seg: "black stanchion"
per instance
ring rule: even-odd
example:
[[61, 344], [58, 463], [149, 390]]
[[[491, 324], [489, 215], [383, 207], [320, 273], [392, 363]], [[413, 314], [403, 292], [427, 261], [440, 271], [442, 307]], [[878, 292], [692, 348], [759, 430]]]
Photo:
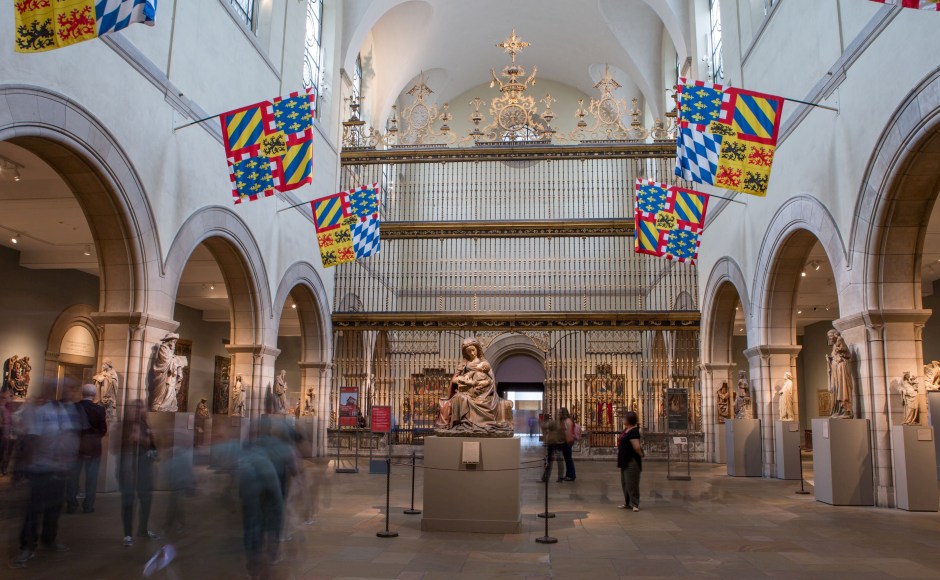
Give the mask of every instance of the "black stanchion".
[[[557, 538], [552, 537], [548, 535], [548, 519], [555, 517], [555, 514], [548, 511], [548, 493], [549, 489], [548, 482], [548, 476], [547, 478], [548, 471], [547, 470], [543, 472], [546, 476], [544, 477], [545, 489], [544, 493], [545, 499], [545, 511], [537, 516], [544, 518], [545, 526], [545, 536], [534, 539], [537, 543], [548, 544], [553, 544], [558, 542]], [[548, 460], [550, 463], [551, 459], [551, 455], [549, 455]]]
[[[552, 518], [556, 517], [554, 513], [548, 512], [548, 500], [547, 502], [549, 485], [548, 484], [549, 477], [548, 476], [549, 472], [548, 468], [549, 467], [553, 456], [549, 455], [547, 461], [543, 470], [543, 481], [545, 485], [545, 511], [541, 513], [537, 514], [537, 517], [544, 518]], [[547, 531], [546, 534], [547, 537]]]
[[411, 508], [403, 511], [404, 514], [411, 515], [422, 514], [421, 510], [417, 510], [414, 508], [415, 486], [415, 476], [416, 470], [415, 466], [416, 454], [414, 450], [412, 456], [412, 471], [411, 494]]
[[810, 494], [810, 492], [804, 489], [804, 480], [802, 462], [803, 462], [802, 457], [802, 453], [803, 447], [798, 445], [799, 451], [799, 459], [801, 482], [801, 489], [794, 492], [797, 494], [804, 495]]
[[376, 533], [377, 537], [388, 538], [396, 537], [400, 534], [396, 532], [389, 531], [390, 503], [390, 482], [391, 460], [390, 454], [391, 452], [391, 448], [390, 441], [388, 441], [388, 453], [386, 461], [387, 473], [386, 496], [386, 507], [385, 530]]

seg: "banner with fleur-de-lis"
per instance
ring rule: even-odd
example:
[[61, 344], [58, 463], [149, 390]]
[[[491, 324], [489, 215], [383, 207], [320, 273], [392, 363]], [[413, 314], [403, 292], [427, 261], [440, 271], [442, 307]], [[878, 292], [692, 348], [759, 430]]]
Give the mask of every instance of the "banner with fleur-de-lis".
[[703, 193], [653, 181], [637, 179], [635, 187], [635, 252], [665, 257], [674, 261], [695, 263], [701, 239], [709, 196]]
[[303, 92], [294, 92], [285, 98], [279, 97], [228, 112], [220, 116], [232, 187], [234, 203], [271, 196], [276, 191], [286, 192], [312, 182], [313, 104], [315, 96], [310, 88]]
[[311, 202], [321, 259], [324, 267], [329, 267], [367, 257], [379, 252], [380, 246], [379, 188], [375, 182], [370, 186], [363, 186], [316, 199]]

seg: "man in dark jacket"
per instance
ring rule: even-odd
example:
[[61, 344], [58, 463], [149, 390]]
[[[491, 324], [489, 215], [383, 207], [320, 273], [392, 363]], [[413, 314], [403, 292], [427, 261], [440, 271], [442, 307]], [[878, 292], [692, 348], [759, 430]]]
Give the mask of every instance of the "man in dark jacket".
[[94, 509], [102, 448], [102, 439], [107, 432], [106, 413], [105, 408], [93, 402], [98, 392], [94, 384], [85, 384], [82, 388], [82, 400], [75, 404], [81, 428], [80, 435], [79, 456], [67, 485], [66, 494], [66, 513], [76, 513], [78, 506], [77, 495], [81, 473], [84, 468], [85, 474], [84, 498], [82, 507], [84, 513], [93, 513]]

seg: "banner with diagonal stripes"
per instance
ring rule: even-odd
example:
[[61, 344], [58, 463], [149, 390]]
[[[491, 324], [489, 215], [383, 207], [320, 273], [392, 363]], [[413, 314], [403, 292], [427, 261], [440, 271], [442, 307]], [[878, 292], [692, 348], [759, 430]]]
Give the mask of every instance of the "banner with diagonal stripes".
[[668, 259], [683, 262], [695, 263], [701, 239], [709, 196], [703, 193], [653, 181], [637, 179], [635, 186], [635, 237], [634, 246], [635, 252], [664, 257]]
[[312, 159], [314, 94], [310, 88], [303, 92], [295, 92], [284, 98], [280, 97], [230, 111], [221, 115], [222, 131], [228, 163], [234, 203], [271, 196], [276, 191], [286, 192], [312, 182]]
[[379, 189], [376, 182], [370, 186], [365, 186], [329, 195], [313, 200], [311, 204], [321, 257], [324, 267], [330, 267], [373, 255], [380, 251]]

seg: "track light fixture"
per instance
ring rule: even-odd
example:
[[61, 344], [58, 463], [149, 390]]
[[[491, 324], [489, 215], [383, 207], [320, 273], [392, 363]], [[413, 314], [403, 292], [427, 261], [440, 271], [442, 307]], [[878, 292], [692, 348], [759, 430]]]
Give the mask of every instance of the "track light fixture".
[[11, 242], [14, 244], [18, 244], [21, 234], [17, 232], [14, 232], [13, 236], [11, 238]]
[[91, 256], [91, 249], [90, 245], [85, 245], [83, 253], [84, 256]]
[[11, 160], [5, 156], [0, 156], [0, 175], [5, 176], [10, 176], [14, 182], [19, 182], [21, 179], [21, 175], [19, 169], [24, 167], [23, 165]]

